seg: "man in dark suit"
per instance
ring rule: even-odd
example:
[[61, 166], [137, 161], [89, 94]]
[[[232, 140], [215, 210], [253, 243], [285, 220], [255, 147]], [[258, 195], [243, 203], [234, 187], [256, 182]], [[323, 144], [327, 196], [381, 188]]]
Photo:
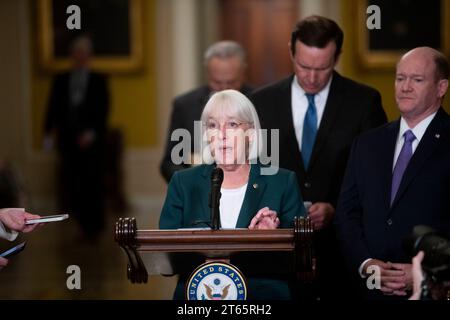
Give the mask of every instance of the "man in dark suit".
[[[253, 88], [244, 83], [245, 75], [246, 62], [244, 49], [237, 43], [233, 41], [221, 41], [212, 45], [206, 50], [204, 58], [207, 75], [207, 85], [202, 86], [179, 96], [174, 99], [165, 151], [160, 167], [160, 171], [166, 181], [169, 182], [174, 172], [178, 170], [188, 168], [195, 162], [194, 139], [199, 138], [194, 136], [194, 122], [199, 120], [204, 107], [211, 95], [215, 92], [227, 89], [233, 89], [241, 91], [244, 95], [249, 95]], [[191, 138], [190, 144], [192, 157], [188, 155], [189, 160], [179, 164], [175, 164], [172, 158], [172, 151], [179, 141], [171, 141], [171, 136], [175, 129], [186, 129]], [[187, 157], [182, 152], [176, 155], [182, 158]]]
[[85, 235], [90, 239], [95, 238], [103, 227], [104, 191], [103, 159], [107, 126], [107, 118], [109, 107], [109, 95], [105, 76], [89, 70], [89, 61], [91, 53], [91, 43], [89, 38], [83, 36], [76, 39], [72, 44], [71, 53], [74, 65], [72, 71], [57, 75], [54, 81], [49, 101], [45, 124], [45, 134], [44, 147], [48, 149], [53, 143], [53, 135], [56, 135], [56, 143], [60, 156], [61, 163], [60, 178], [60, 200], [62, 209], [74, 214], [79, 221]]
[[279, 129], [279, 166], [296, 172], [304, 201], [312, 202], [308, 212], [315, 228], [315, 245], [319, 280], [318, 295], [322, 298], [330, 297], [334, 298], [343, 277], [338, 275], [337, 260], [342, 259], [338, 253], [332, 222], [351, 144], [354, 138], [363, 131], [376, 127], [386, 122], [386, 116], [382, 107], [380, 94], [376, 90], [342, 76], [334, 70], [339, 58], [343, 41], [343, 32], [334, 21], [320, 16], [311, 16], [299, 22], [292, 33], [290, 44], [291, 56], [295, 74], [285, 79], [256, 91], [251, 95], [251, 99], [257, 109], [263, 129]]
[[447, 235], [450, 233], [450, 116], [442, 109], [441, 104], [448, 87], [449, 63], [443, 54], [431, 48], [423, 47], [411, 50], [402, 57], [397, 65], [395, 84], [396, 101], [402, 118], [364, 134], [354, 141], [348, 163], [337, 212], [337, 225], [340, 239], [350, 270], [362, 278], [372, 275], [380, 281], [378, 287], [371, 277], [360, 281], [365, 288], [366, 298], [406, 297], [412, 287], [411, 258], [406, 255], [402, 248], [403, 239], [411, 236], [415, 225], [425, 224]]

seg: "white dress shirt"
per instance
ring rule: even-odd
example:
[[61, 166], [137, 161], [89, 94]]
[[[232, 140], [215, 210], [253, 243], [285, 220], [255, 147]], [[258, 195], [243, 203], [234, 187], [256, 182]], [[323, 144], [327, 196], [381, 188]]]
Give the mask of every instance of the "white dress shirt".
[[[298, 83], [296, 76], [294, 76], [291, 86], [291, 101], [293, 121], [296, 136], [300, 150], [301, 149], [303, 130], [304, 119], [308, 108], [308, 100], [306, 96], [305, 92]], [[319, 128], [324, 111], [328, 96], [332, 77], [330, 77], [329, 81], [323, 89], [319, 92], [315, 94], [314, 99], [315, 104], [317, 113], [317, 128]]]
[[[407, 130], [411, 130], [416, 138], [412, 143], [412, 153], [414, 153], [416, 149], [427, 129], [429, 125], [435, 116], [437, 112], [435, 112], [427, 117], [417, 124], [414, 128], [410, 128], [407, 123], [403, 116], [400, 121], [400, 126], [396, 144], [393, 160], [392, 170], [394, 170], [395, 165], [402, 148], [404, 144], [404, 139], [403, 135]], [[363, 272], [364, 265], [373, 258], [369, 258], [364, 261], [360, 266], [358, 270], [361, 277], [364, 277]]]
[[89, 78], [89, 70], [82, 68], [84, 69], [75, 70], [71, 72], [69, 82], [70, 98], [70, 102], [72, 107], [77, 107], [81, 103], [82, 103], [85, 97], [87, 87]]
[[395, 151], [393, 161], [393, 169], [404, 143], [404, 139], [403, 135], [407, 130], [411, 130], [416, 138], [412, 143], [412, 153], [414, 154], [415, 151], [426, 130], [431, 122], [435, 116], [437, 112], [435, 112], [424, 119], [420, 122], [413, 128], [409, 128], [409, 127], [405, 119], [402, 117], [400, 121], [400, 126], [399, 133], [397, 139]]

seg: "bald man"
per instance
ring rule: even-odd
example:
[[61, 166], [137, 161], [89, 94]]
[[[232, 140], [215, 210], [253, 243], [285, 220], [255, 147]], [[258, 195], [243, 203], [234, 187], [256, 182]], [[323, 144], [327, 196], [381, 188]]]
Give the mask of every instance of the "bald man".
[[[354, 141], [343, 184], [337, 211], [337, 225], [339, 237], [351, 272], [359, 274], [367, 298], [382, 299], [407, 298], [412, 288], [411, 257], [407, 256], [402, 246], [403, 240], [412, 234], [413, 227], [420, 224], [427, 225], [450, 236], [450, 117], [442, 108], [442, 102], [449, 85], [449, 62], [443, 54], [431, 48], [421, 46], [406, 53], [397, 64], [395, 80], [395, 92], [397, 105], [401, 115], [400, 119], [366, 133], [362, 135]], [[372, 275], [381, 281], [377, 284]]]

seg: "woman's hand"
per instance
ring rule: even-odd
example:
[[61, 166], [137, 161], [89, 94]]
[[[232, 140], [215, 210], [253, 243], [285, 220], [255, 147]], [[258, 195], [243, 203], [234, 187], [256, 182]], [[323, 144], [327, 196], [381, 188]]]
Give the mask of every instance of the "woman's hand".
[[278, 219], [276, 211], [271, 210], [267, 207], [263, 207], [265, 208], [260, 209], [251, 221], [251, 222], [248, 228], [251, 229], [275, 229], [279, 226], [280, 222], [279, 217]]

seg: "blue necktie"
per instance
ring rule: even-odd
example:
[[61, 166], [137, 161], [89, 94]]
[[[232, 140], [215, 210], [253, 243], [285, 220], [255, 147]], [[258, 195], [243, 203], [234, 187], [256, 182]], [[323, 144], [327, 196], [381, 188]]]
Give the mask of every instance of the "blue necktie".
[[404, 143], [396, 162], [393, 173], [391, 192], [391, 205], [394, 200], [402, 179], [405, 170], [412, 156], [412, 143], [416, 138], [411, 130], [408, 130], [403, 134], [404, 138]]
[[317, 113], [315, 104], [314, 100], [315, 94], [305, 94], [308, 100], [308, 108], [304, 119], [303, 130], [302, 142], [301, 151], [305, 169], [307, 169], [309, 164], [310, 159], [315, 141], [317, 132]]

